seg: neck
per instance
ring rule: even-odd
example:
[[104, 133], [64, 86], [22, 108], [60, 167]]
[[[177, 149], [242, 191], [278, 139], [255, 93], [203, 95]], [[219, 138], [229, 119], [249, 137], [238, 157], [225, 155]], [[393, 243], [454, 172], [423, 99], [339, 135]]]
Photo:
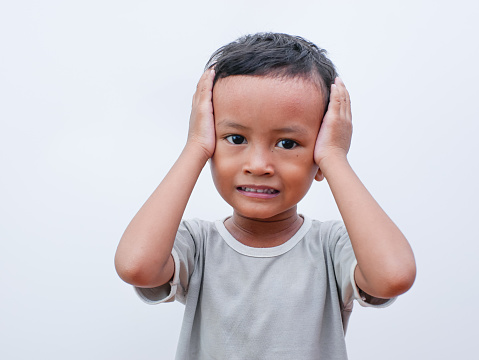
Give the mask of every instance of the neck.
[[234, 211], [233, 216], [225, 221], [225, 226], [230, 233], [240, 242], [248, 246], [255, 247], [271, 247], [278, 246], [289, 240], [299, 229], [303, 222], [303, 218], [298, 215], [295, 207], [289, 211], [269, 219], [255, 219], [246, 217]]

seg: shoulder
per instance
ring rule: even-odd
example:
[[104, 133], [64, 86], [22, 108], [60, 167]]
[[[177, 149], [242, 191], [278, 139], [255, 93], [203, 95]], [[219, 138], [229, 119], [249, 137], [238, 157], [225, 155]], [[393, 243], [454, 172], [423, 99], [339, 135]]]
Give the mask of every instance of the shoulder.
[[178, 231], [178, 235], [190, 236], [194, 238], [200, 238], [209, 232], [216, 230], [215, 222], [194, 218], [192, 219], [183, 219], [180, 224]]
[[324, 246], [335, 246], [342, 239], [348, 236], [346, 228], [343, 222], [338, 220], [321, 221], [317, 220], [311, 220], [311, 227], [309, 231], [306, 236], [309, 240], [318, 241]]
[[311, 229], [320, 233], [324, 236], [328, 236], [333, 235], [345, 227], [343, 222], [338, 220], [333, 220], [321, 221], [319, 220], [313, 219], [311, 220], [312, 226], [311, 224]]
[[183, 219], [180, 224], [176, 235], [175, 242], [175, 246], [178, 247], [186, 246], [195, 248], [195, 251], [204, 247], [209, 239], [214, 238], [218, 233], [216, 225], [214, 221], [209, 221], [196, 218], [191, 219]]
[[323, 258], [325, 262], [328, 259], [333, 262], [341, 258], [341, 256], [352, 251], [351, 243], [345, 226], [342, 221], [334, 220], [324, 221], [312, 220], [310, 229], [304, 239], [304, 243], [306, 250], [310, 255], [312, 259]]

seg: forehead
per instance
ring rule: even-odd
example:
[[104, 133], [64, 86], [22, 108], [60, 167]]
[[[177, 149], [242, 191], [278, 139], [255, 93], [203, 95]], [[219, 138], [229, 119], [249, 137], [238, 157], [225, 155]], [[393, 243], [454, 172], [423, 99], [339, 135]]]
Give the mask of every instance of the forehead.
[[300, 121], [313, 121], [315, 125], [319, 123], [324, 112], [323, 96], [320, 84], [313, 80], [300, 77], [291, 78], [285, 77], [251, 76], [247, 75], [228, 76], [217, 81], [213, 90], [213, 102], [216, 122], [225, 118], [229, 120], [244, 119], [253, 119], [257, 121], [271, 120], [295, 122]]

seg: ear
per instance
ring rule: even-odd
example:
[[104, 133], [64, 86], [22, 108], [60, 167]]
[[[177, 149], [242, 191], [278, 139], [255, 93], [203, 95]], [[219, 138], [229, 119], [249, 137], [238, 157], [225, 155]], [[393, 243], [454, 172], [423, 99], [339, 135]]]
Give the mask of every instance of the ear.
[[324, 178], [324, 176], [321, 170], [319, 168], [315, 176], [315, 180], [319, 182], [323, 180]]

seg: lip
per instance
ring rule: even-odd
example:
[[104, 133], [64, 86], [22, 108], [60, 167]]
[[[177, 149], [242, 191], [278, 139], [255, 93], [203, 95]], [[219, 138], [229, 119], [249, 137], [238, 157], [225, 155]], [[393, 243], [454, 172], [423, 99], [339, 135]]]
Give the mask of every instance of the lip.
[[245, 196], [254, 198], [263, 199], [268, 199], [273, 198], [279, 195], [280, 191], [274, 188], [269, 186], [259, 185], [241, 185], [236, 188], [238, 192]]

